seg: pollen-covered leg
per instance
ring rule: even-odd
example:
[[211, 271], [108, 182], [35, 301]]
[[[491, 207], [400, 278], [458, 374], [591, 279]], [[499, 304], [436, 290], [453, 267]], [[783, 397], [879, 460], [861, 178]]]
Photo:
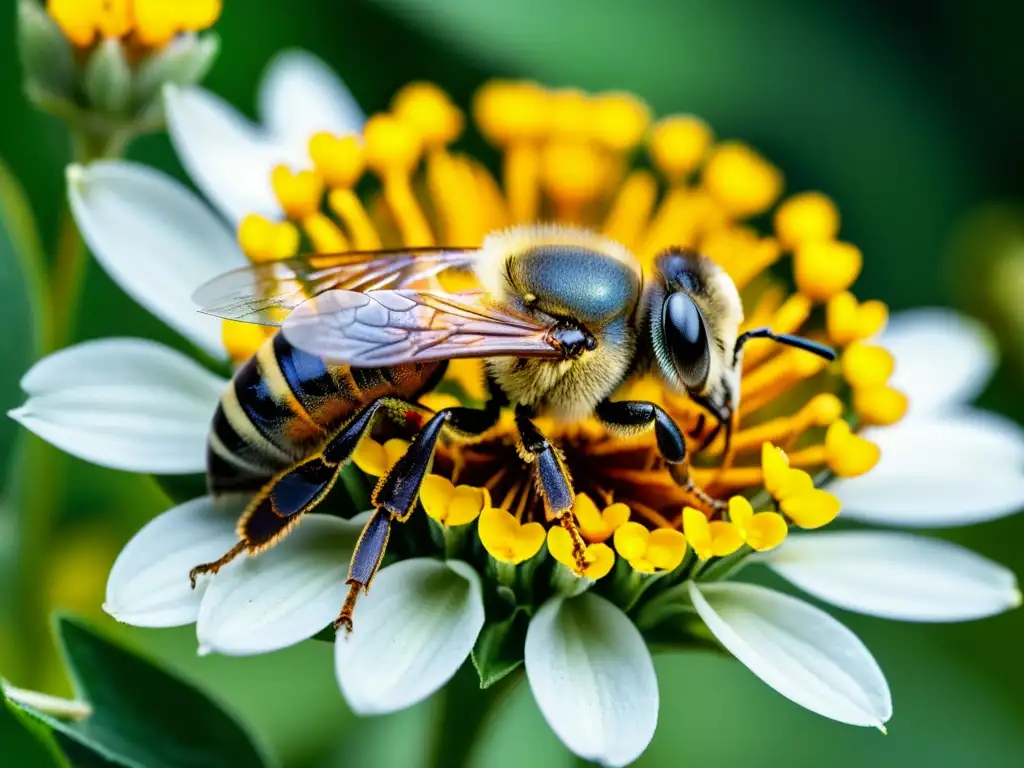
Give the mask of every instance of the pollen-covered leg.
[[694, 482], [689, 472], [690, 464], [683, 433], [673, 419], [662, 409], [653, 403], [640, 401], [614, 401], [604, 400], [595, 408], [595, 415], [603, 422], [614, 429], [625, 431], [638, 431], [654, 427], [659, 453], [667, 463], [670, 475], [682, 489], [709, 510], [721, 510], [725, 508], [725, 503], [710, 496]]
[[538, 429], [531, 419], [530, 409], [519, 405], [516, 410], [516, 425], [520, 436], [523, 458], [535, 464], [537, 487], [544, 503], [546, 516], [550, 520], [557, 519], [570, 535], [573, 542], [573, 556], [580, 571], [586, 570], [586, 545], [572, 517], [572, 512], [575, 496], [571, 477], [561, 454]]
[[375, 512], [364, 528], [352, 557], [347, 583], [349, 591], [335, 625], [336, 630], [344, 626], [348, 631], [352, 631], [352, 616], [360, 590], [367, 592], [384, 556], [392, 521], [404, 522], [413, 512], [423, 480], [429, 471], [440, 435], [447, 429], [463, 435], [480, 434], [497, 423], [501, 408], [495, 401], [482, 410], [459, 407], [440, 410], [426, 423], [410, 444], [406, 452], [380, 480], [371, 497]]
[[354, 451], [359, 442], [371, 427], [377, 414], [384, 408], [420, 409], [419, 407], [394, 398], [381, 398], [365, 408], [337, 431], [321, 450], [294, 466], [278, 474], [261, 489], [240, 517], [237, 529], [240, 541], [222, 557], [215, 561], [197, 566], [190, 571], [190, 578], [193, 588], [200, 574], [214, 574], [242, 553], [256, 554], [274, 545], [291, 531], [304, 513], [316, 507], [332, 489], [342, 468]]

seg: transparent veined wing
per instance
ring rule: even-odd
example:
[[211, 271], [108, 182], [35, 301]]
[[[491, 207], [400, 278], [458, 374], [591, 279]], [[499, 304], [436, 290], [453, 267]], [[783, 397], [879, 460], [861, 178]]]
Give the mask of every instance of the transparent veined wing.
[[329, 290], [365, 291], [407, 287], [448, 269], [465, 269], [471, 265], [479, 249], [403, 249], [391, 251], [367, 251], [336, 254], [316, 254], [250, 265], [220, 275], [200, 287], [192, 297], [202, 312], [226, 319], [266, 325], [280, 325], [292, 310], [306, 300]]
[[291, 313], [283, 325], [283, 332], [290, 343], [303, 350], [333, 362], [359, 367], [384, 367], [411, 363], [463, 358], [502, 356], [564, 358], [561, 346], [552, 334], [556, 326], [555, 320], [541, 321], [489, 305], [485, 293], [476, 291], [449, 293], [406, 289], [357, 292], [338, 290], [328, 291], [302, 304]]

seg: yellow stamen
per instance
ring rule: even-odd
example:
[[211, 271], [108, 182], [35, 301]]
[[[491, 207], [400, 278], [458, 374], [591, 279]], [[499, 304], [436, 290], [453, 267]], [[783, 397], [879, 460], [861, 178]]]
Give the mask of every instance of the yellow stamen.
[[620, 503], [612, 504], [599, 511], [596, 505], [587, 494], [581, 493], [576, 495], [573, 512], [578, 522], [579, 530], [584, 539], [591, 543], [604, 542], [614, 534], [616, 530], [628, 521], [630, 514], [630, 509], [626, 504]]
[[762, 238], [752, 231], [745, 228], [732, 227], [719, 229], [708, 234], [701, 242], [701, 251], [710, 256], [723, 267], [733, 280], [737, 288], [741, 290], [778, 260], [781, 254], [781, 249], [775, 238]]
[[793, 256], [794, 278], [798, 289], [805, 295], [814, 301], [825, 302], [833, 296], [848, 289], [856, 279], [862, 268], [863, 258], [859, 249], [849, 243], [834, 241], [807, 241], [797, 248]]
[[423, 149], [423, 143], [415, 129], [391, 115], [380, 114], [372, 117], [367, 121], [364, 131], [367, 165], [379, 175], [383, 182], [385, 199], [401, 234], [404, 245], [408, 247], [423, 247], [433, 245], [434, 239], [426, 218], [412, 190], [411, 175], [419, 162]]
[[603, 227], [603, 234], [631, 249], [636, 248], [641, 234], [647, 224], [657, 197], [657, 182], [650, 172], [643, 170], [636, 170], [626, 179], [612, 205]]
[[303, 228], [310, 240], [314, 249], [318, 253], [337, 253], [349, 251], [348, 241], [340, 229], [332, 220], [322, 213], [313, 213], [302, 219], [301, 223]]
[[789, 349], [782, 352], [766, 362], [748, 375], [742, 380], [741, 416], [754, 412], [775, 399], [794, 385], [822, 371], [829, 363], [824, 359], [800, 350]]
[[313, 135], [309, 142], [309, 155], [317, 171], [329, 187], [337, 189], [349, 189], [355, 186], [365, 170], [366, 165], [365, 150], [359, 138], [354, 136], [337, 137], [325, 131]]
[[504, 163], [504, 182], [506, 190], [510, 218], [513, 223], [522, 223], [534, 221], [538, 216], [540, 200], [541, 152], [534, 144], [524, 142], [514, 142], [506, 151]]
[[838, 233], [840, 220], [838, 209], [829, 197], [819, 192], [806, 192], [791, 196], [780, 205], [775, 214], [774, 223], [776, 233], [783, 246], [792, 250], [808, 242], [833, 240]]
[[809, 401], [794, 415], [776, 418], [738, 432], [733, 437], [733, 448], [737, 452], [760, 448], [763, 443], [781, 443], [794, 439], [811, 427], [830, 425], [842, 416], [844, 406], [837, 396], [824, 393], [816, 396]]
[[222, 340], [230, 360], [236, 363], [241, 363], [251, 358], [277, 328], [248, 323], [229, 321], [224, 321], [222, 328]]
[[449, 144], [460, 136], [463, 126], [463, 117], [461, 111], [452, 103], [447, 94], [435, 85], [430, 83], [419, 82], [406, 85], [392, 99], [392, 110], [395, 116], [415, 128], [426, 148], [436, 148]]
[[356, 194], [350, 189], [334, 189], [328, 195], [328, 206], [344, 224], [353, 241], [356, 250], [379, 250], [381, 246], [380, 237], [368, 214]]
[[278, 165], [272, 172], [271, 180], [275, 195], [289, 219], [300, 220], [319, 212], [323, 191], [323, 181], [316, 171], [305, 171], [293, 172], [285, 165]]
[[369, 437], [364, 437], [357, 445], [352, 457], [352, 461], [359, 469], [368, 474], [379, 477], [385, 476], [392, 466], [404, 455], [409, 445], [408, 441], [395, 438], [389, 440], [382, 445]]
[[300, 238], [298, 229], [290, 222], [273, 222], [256, 214], [249, 214], [239, 224], [237, 235], [239, 244], [243, 252], [252, 262], [263, 262], [284, 259], [295, 255], [299, 249]]
[[724, 221], [724, 212], [719, 203], [706, 192], [679, 187], [670, 190], [661, 201], [648, 229], [639, 253], [642, 262], [647, 266], [660, 251], [671, 246], [695, 246], [700, 235]]
[[465, 525], [477, 519], [481, 512], [490, 507], [490, 496], [487, 489], [461, 485], [456, 487], [446, 478], [432, 473], [424, 478], [419, 497], [426, 513], [432, 518], [449, 527]]
[[614, 564], [615, 556], [613, 550], [604, 543], [597, 543], [586, 545], [584, 552], [585, 569], [581, 572], [578, 570], [574, 554], [575, 550], [572, 536], [564, 527], [554, 526], [547, 531], [547, 543], [549, 551], [555, 559], [578, 576], [596, 580], [604, 577], [609, 573]]
[[[802, 327], [809, 317], [812, 310], [812, 302], [800, 293], [789, 296], [776, 311], [772, 319], [767, 323], [775, 333], [784, 334], [792, 334]], [[767, 342], [750, 344], [745, 348], [743, 361], [744, 371], [748, 373], [761, 362], [783, 351], [778, 344]], [[749, 323], [744, 327], [754, 327], [759, 324]]]
[[853, 392], [853, 408], [865, 424], [873, 426], [890, 426], [901, 420], [906, 413], [909, 405], [907, 396], [885, 384], [871, 386], [859, 387]]
[[157, 47], [165, 45], [179, 32], [196, 31], [211, 26], [221, 13], [221, 0], [179, 0], [175, 3], [164, 0], [133, 0], [134, 30], [138, 41], [147, 47]]
[[755, 513], [751, 504], [745, 497], [733, 496], [729, 501], [729, 518], [741, 539], [754, 550], [759, 551], [769, 550], [781, 544], [788, 532], [788, 527], [783, 517], [775, 512], [763, 512]]
[[643, 138], [651, 121], [651, 113], [649, 108], [643, 101], [629, 93], [608, 93], [599, 95], [591, 100], [590, 131], [593, 138], [615, 152], [626, 152], [637, 146]]
[[97, 21], [101, 6], [100, 0], [47, 0], [47, 11], [67, 38], [75, 45], [81, 47], [89, 46], [95, 38], [97, 27]]
[[744, 544], [734, 524], [724, 521], [709, 522], [703, 513], [691, 507], [684, 507], [683, 512], [683, 528], [686, 540], [701, 560], [707, 560], [713, 557], [722, 557], [733, 553]]
[[678, 184], [700, 164], [704, 158], [713, 137], [710, 127], [703, 121], [696, 117], [687, 115], [677, 115], [663, 118], [655, 123], [651, 130], [648, 142], [648, 150], [654, 163], [671, 184]]
[[724, 142], [713, 148], [703, 169], [702, 184], [734, 217], [746, 217], [764, 212], [775, 202], [782, 189], [782, 175], [775, 167], [748, 146], [737, 142]]
[[615, 549], [619, 555], [626, 559], [634, 570], [645, 573], [673, 570], [680, 565], [685, 555], [687, 543], [683, 533], [673, 529], [658, 529], [651, 532], [641, 524], [634, 522], [627, 522], [616, 530], [614, 536]]
[[885, 326], [888, 318], [888, 308], [883, 302], [875, 300], [858, 303], [856, 298], [850, 292], [842, 292], [829, 299], [826, 309], [826, 323], [829, 336], [835, 344], [843, 346], [870, 338], [880, 333]]
[[559, 220], [578, 221], [582, 204], [597, 197], [604, 187], [610, 170], [607, 158], [601, 155], [593, 145], [578, 141], [563, 140], [550, 142], [544, 149], [541, 158], [541, 175], [544, 188], [554, 201]]
[[478, 535], [486, 551], [496, 560], [506, 563], [518, 564], [533, 557], [545, 542], [545, 530], [541, 524], [534, 522], [522, 524], [512, 515], [503, 509], [497, 508], [485, 508], [481, 513], [479, 519]]
[[872, 387], [885, 384], [893, 373], [895, 365], [893, 357], [887, 350], [879, 346], [858, 342], [849, 346], [844, 352], [841, 359], [842, 372], [848, 383], [855, 388]]
[[477, 193], [478, 181], [471, 166], [461, 158], [455, 157], [441, 148], [430, 153], [427, 166], [427, 181], [438, 217], [441, 221], [442, 243], [452, 246], [477, 246], [488, 233], [491, 212], [486, 209], [486, 200]]
[[813, 529], [821, 527], [831, 522], [838, 514], [842, 506], [836, 497], [824, 490], [815, 489], [808, 492], [791, 496], [780, 502], [780, 507], [785, 514], [799, 526], [806, 529]]
[[541, 139], [549, 130], [550, 112], [548, 108], [549, 96], [541, 87], [533, 83], [518, 83], [494, 80], [484, 84], [476, 93], [473, 105], [474, 120], [483, 135], [494, 144], [504, 146], [516, 141], [532, 142]]
[[840, 420], [833, 423], [826, 433], [825, 445], [827, 462], [832, 471], [840, 477], [856, 477], [867, 473], [879, 462], [881, 454], [878, 446], [866, 439], [852, 432], [850, 425], [845, 421]]

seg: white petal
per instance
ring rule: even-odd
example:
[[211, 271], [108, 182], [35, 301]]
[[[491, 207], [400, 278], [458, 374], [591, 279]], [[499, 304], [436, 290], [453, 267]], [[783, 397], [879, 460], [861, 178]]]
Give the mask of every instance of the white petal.
[[997, 614], [1020, 605], [1021, 597], [1014, 574], [1009, 570], [953, 543], [910, 534], [850, 531], [789, 536], [782, 546], [758, 558], [796, 586], [815, 597], [849, 610], [897, 620], [935, 622], [963, 621]]
[[210, 651], [233, 655], [263, 653], [290, 646], [312, 636], [330, 624], [341, 608], [347, 589], [346, 580], [350, 557], [362, 525], [326, 515], [312, 514], [281, 542], [267, 552], [241, 559], [227, 567], [212, 580], [203, 600], [197, 623], [197, 634], [201, 653]]
[[194, 566], [217, 559], [237, 542], [235, 526], [247, 500], [237, 496], [215, 500], [205, 496], [177, 506], [155, 518], [135, 534], [117, 557], [108, 578], [104, 610], [120, 622], [147, 627], [170, 627], [192, 623], [197, 619], [203, 594], [209, 582], [209, 577], [200, 577], [195, 590], [190, 587], [189, 572]]
[[22, 379], [21, 386], [30, 397], [24, 405], [10, 412], [10, 416], [39, 436], [63, 450], [95, 464], [136, 472], [164, 474], [185, 474], [205, 471], [206, 438], [211, 420], [226, 382], [179, 352], [151, 341], [135, 339], [112, 339], [84, 342], [51, 355], [38, 362]]
[[429, 697], [446, 683], [466, 660], [484, 623], [484, 609], [479, 577], [471, 567], [459, 561], [443, 562], [425, 558], [399, 562], [382, 570], [375, 579], [369, 594], [360, 598], [353, 616], [354, 629], [351, 633], [339, 632], [335, 645], [336, 672], [341, 690], [352, 709], [361, 714], [384, 713], [403, 709]]
[[168, 129], [177, 154], [194, 182], [229, 221], [236, 225], [246, 214], [255, 213], [270, 217], [280, 217], [281, 210], [271, 184], [271, 172], [276, 165], [286, 161], [282, 148], [265, 132], [251, 123], [221, 98], [197, 86], [181, 88], [169, 85], [164, 92]]
[[264, 125], [272, 137], [286, 145], [288, 162], [299, 167], [309, 167], [308, 146], [309, 137], [318, 132], [325, 131], [340, 135], [361, 131], [365, 120], [364, 114], [346, 87], [330, 68], [314, 55], [300, 50], [289, 50], [278, 54], [270, 63], [261, 83], [259, 95], [259, 109]]
[[1024, 508], [1024, 433], [1018, 425], [994, 414], [973, 409], [962, 408], [943, 416], [914, 418], [886, 429], [871, 430], [869, 437], [881, 447], [881, 460], [873, 470], [862, 477], [834, 481], [828, 488], [842, 500], [845, 517], [868, 522], [904, 526], [952, 526], [976, 523], [1001, 517]]
[[571, 751], [584, 758], [605, 765], [622, 766], [632, 762], [644, 751], [654, 735], [658, 717], [659, 695], [652, 659], [638, 630], [622, 611], [607, 600], [590, 592], [574, 598], [554, 598], [545, 603], [530, 622], [525, 643], [525, 664], [529, 682], [540, 709], [552, 729]]
[[918, 415], [973, 401], [983, 390], [996, 366], [997, 347], [991, 334], [980, 322], [949, 309], [939, 308], [924, 308], [899, 313], [894, 316], [878, 342], [893, 353], [896, 361], [896, 370], [890, 383], [910, 397], [910, 414]]
[[855, 635], [825, 612], [798, 599], [752, 584], [733, 583], [691, 584], [689, 590], [695, 608], [709, 629], [728, 651], [776, 691], [807, 709], [840, 722], [881, 728], [892, 715], [891, 697], [885, 678], [871, 654]]
[[117, 161], [100, 161], [85, 167], [75, 165], [68, 168], [68, 190], [71, 207], [84, 238], [102, 267], [131, 297], [209, 353], [223, 358], [222, 321], [200, 313], [190, 297], [208, 279], [247, 263], [228, 228], [199, 198], [168, 176], [139, 164]]

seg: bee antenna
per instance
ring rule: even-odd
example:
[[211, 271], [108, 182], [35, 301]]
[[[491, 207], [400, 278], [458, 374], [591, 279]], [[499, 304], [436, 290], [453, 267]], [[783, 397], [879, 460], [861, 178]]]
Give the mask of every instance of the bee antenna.
[[776, 334], [770, 328], [762, 327], [745, 332], [738, 337], [735, 346], [733, 365], [737, 364], [741, 350], [747, 341], [754, 339], [769, 339], [782, 344], [809, 352], [830, 361], [836, 360], [836, 353], [832, 348], [805, 338], [788, 334]]

